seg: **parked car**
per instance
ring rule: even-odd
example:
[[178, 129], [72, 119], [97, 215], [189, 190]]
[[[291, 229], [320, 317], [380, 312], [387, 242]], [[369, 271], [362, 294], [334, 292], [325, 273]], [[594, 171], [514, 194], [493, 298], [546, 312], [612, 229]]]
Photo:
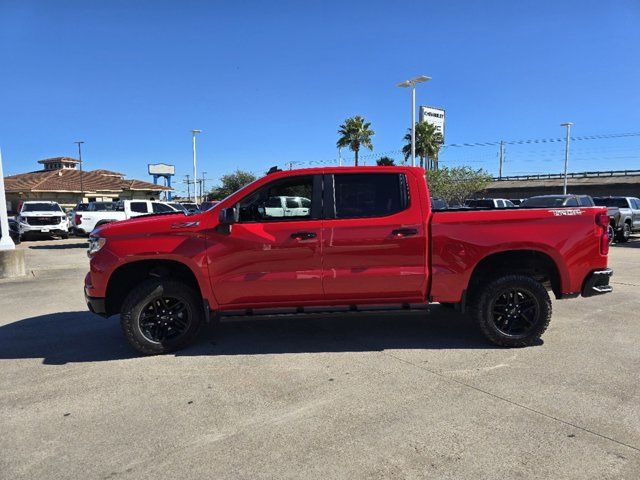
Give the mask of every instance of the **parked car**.
[[622, 242], [627, 242], [632, 232], [640, 232], [640, 199], [633, 197], [624, 197], [616, 196], [614, 197], [595, 197], [594, 200], [595, 205], [607, 207], [612, 231], [617, 241]]
[[535, 196], [525, 199], [520, 206], [523, 208], [545, 208], [568, 207], [590, 207], [594, 206], [593, 199], [587, 195], [559, 194], [561, 195], [547, 195]]
[[184, 206], [184, 204], [177, 202], [166, 202], [167, 204], [173, 208], [186, 214], [188, 214], [190, 213], [188, 209]]
[[449, 206], [447, 202], [445, 200], [438, 198], [431, 197], [430, 201], [431, 203], [431, 208], [434, 210], [445, 210], [450, 207]]
[[50, 201], [26, 201], [21, 204], [18, 215], [16, 219], [18, 223], [21, 237], [24, 240], [37, 236], [58, 236], [64, 239], [68, 238], [69, 234], [68, 230], [69, 224], [65, 213], [57, 202]]
[[126, 200], [115, 202], [90, 202], [87, 208], [84, 212], [76, 212], [74, 216], [75, 231], [79, 234], [88, 234], [98, 227], [107, 223], [128, 219], [133, 217], [155, 213], [179, 213], [177, 209], [163, 202], [143, 200]]
[[[20, 243], [21, 239], [18, 222], [13, 219], [8, 219], [9, 229], [9, 235], [10, 237], [16, 245]], [[0, 236], [2, 236], [2, 227], [0, 224]]]
[[[191, 343], [204, 323], [227, 314], [298, 313], [332, 309], [363, 310], [370, 308], [420, 309], [432, 302], [455, 304], [460, 312], [471, 312], [487, 340], [502, 346], [519, 347], [535, 344], [546, 329], [551, 317], [550, 291], [559, 299], [610, 293], [607, 230], [609, 218], [601, 206], [566, 211], [566, 216], [549, 209], [530, 210], [527, 215], [515, 210], [448, 210], [434, 213], [429, 207], [429, 191], [422, 168], [394, 167], [342, 167], [279, 171], [267, 175], [233, 194], [211, 210], [187, 217], [169, 216], [142, 217], [101, 226], [92, 233], [89, 244], [90, 269], [85, 279], [85, 294], [89, 310], [104, 316], [119, 314], [123, 332], [130, 344], [142, 354], [157, 354], [177, 350]], [[300, 215], [293, 217], [271, 216], [262, 206], [271, 198], [303, 197], [310, 199], [309, 207], [297, 207]]]
[[199, 207], [196, 203], [188, 202], [182, 202], [182, 205], [191, 213], [196, 213], [200, 212], [200, 208]]
[[220, 202], [218, 201], [204, 201], [206, 202], [202, 202], [200, 206], [200, 211], [204, 211], [208, 210], [212, 208]]
[[515, 206], [510, 200], [506, 199], [470, 199], [465, 202], [465, 206], [469, 208], [478, 209], [491, 209], [512, 208]]

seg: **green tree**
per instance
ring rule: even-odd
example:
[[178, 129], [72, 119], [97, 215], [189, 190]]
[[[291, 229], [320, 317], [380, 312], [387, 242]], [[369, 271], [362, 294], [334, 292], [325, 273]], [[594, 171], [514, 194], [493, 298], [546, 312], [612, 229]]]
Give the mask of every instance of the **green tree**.
[[[420, 158], [420, 166], [425, 168], [425, 159], [429, 159], [429, 164], [426, 168], [429, 170], [438, 168], [438, 159], [439, 151], [443, 142], [443, 138], [434, 125], [424, 122], [418, 122], [415, 126], [415, 155]], [[405, 160], [411, 157], [411, 131], [409, 128], [409, 132], [405, 135], [404, 139], [407, 143], [402, 150]]]
[[395, 161], [391, 158], [387, 156], [381, 156], [375, 163], [379, 166], [393, 166], [395, 165]]
[[465, 166], [460, 167], [446, 168], [435, 170], [428, 170], [426, 176], [431, 196], [444, 199], [451, 205], [461, 205], [469, 198], [475, 194], [484, 190], [492, 180], [492, 176], [482, 169], [476, 170]]
[[376, 132], [370, 129], [371, 124], [362, 117], [357, 114], [355, 117], [347, 118], [339, 128], [338, 133], [340, 136], [337, 142], [337, 147], [342, 148], [348, 147], [354, 152], [355, 158], [355, 166], [358, 166], [360, 148], [363, 147], [373, 150], [371, 138]]
[[257, 179], [252, 173], [244, 171], [238, 169], [234, 172], [229, 174], [223, 175], [220, 180], [220, 185], [213, 188], [207, 196], [208, 200], [221, 200], [248, 184]]

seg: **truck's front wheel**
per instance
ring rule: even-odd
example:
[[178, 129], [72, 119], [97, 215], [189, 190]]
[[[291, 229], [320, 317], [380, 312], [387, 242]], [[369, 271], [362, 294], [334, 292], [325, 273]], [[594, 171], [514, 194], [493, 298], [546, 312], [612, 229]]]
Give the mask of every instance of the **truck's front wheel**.
[[474, 315], [485, 337], [493, 343], [501, 346], [512, 347], [521, 347], [533, 345], [541, 336], [549, 325], [552, 311], [551, 301], [547, 291], [544, 286], [534, 279], [525, 275], [507, 275], [491, 282], [484, 286], [477, 296], [473, 306]]
[[149, 355], [166, 353], [183, 348], [192, 342], [196, 336], [203, 322], [203, 313], [202, 300], [191, 288], [182, 283], [171, 280], [151, 279], [133, 289], [124, 301], [121, 313], [121, 326], [128, 341], [138, 352]]

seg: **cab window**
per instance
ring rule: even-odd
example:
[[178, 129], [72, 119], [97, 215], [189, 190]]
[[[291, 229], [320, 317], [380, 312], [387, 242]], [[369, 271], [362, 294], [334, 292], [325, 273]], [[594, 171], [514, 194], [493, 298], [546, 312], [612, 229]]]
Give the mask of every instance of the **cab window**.
[[380, 217], [390, 215], [402, 211], [408, 207], [408, 198], [404, 174], [374, 174], [338, 174], [334, 176], [335, 192], [335, 217], [339, 219], [352, 218]]
[[299, 176], [277, 180], [266, 185], [241, 200], [237, 205], [239, 212], [239, 223], [286, 221], [303, 220], [317, 217], [312, 202], [314, 190], [313, 183], [313, 176]]

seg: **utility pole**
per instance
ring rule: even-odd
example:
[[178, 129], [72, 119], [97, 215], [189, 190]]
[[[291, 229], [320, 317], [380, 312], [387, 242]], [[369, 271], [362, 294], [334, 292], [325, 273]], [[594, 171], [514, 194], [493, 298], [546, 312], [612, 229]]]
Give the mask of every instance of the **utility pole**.
[[570, 131], [573, 124], [572, 122], [565, 122], [560, 125], [566, 127], [565, 153], [564, 172], [564, 177], [563, 194], [567, 195], [567, 175], [568, 169], [569, 153]]
[[504, 141], [500, 141], [499, 160], [499, 179], [501, 179], [503, 175], [503, 171], [504, 153]]
[[205, 184], [207, 171], [202, 171], [201, 184], [201, 196], [203, 199], [204, 202], [206, 200], [205, 195], [206, 197], [206, 191]]
[[80, 165], [80, 181], [81, 199], [81, 203], [82, 203], [84, 199], [83, 178], [83, 165], [82, 160], [81, 145], [85, 142], [83, 141], [75, 141], [77, 142], [73, 142], [78, 145], [79, 167]]
[[189, 201], [191, 200], [190, 189], [190, 177], [187, 173], [187, 175], [185, 175], [186, 179], [187, 189], [187, 197]]
[[192, 132], [192, 146], [193, 164], [194, 198], [194, 203], [198, 204], [197, 192], [196, 187], [198, 177], [197, 176], [196, 148], [196, 135], [203, 132], [202, 130], [194, 129]]

